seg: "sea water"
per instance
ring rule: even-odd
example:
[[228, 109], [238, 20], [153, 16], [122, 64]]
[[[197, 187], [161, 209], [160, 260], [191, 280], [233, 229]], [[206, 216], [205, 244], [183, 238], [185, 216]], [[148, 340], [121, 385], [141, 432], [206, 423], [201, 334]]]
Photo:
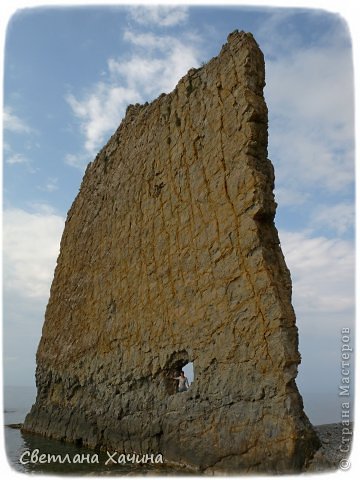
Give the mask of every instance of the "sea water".
[[[53, 475], [65, 474], [74, 475], [100, 475], [104, 474], [119, 475], [140, 475], [152, 473], [160, 475], [172, 473], [172, 474], [185, 473], [155, 462], [151, 463], [135, 464], [130, 461], [118, 463], [119, 454], [115, 455], [114, 452], [98, 452], [72, 444], [46, 438], [39, 435], [21, 433], [20, 429], [11, 428], [6, 425], [23, 423], [26, 415], [35, 401], [36, 391], [35, 387], [4, 387], [4, 403], [5, 445], [7, 458], [10, 465], [15, 471], [26, 473], [42, 473]], [[35, 452], [35, 457], [42, 454], [57, 455], [63, 459], [64, 463], [51, 461], [47, 463], [32, 463], [29, 454], [23, 452]], [[72, 463], [76, 458], [89, 459], [81, 463]], [[96, 464], [91, 461], [95, 459], [99, 460]]]

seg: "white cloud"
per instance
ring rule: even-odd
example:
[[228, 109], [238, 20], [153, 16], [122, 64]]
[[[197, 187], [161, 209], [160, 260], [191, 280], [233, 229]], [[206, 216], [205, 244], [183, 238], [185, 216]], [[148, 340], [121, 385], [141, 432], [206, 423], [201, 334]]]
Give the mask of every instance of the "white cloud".
[[83, 100], [76, 99], [74, 95], [70, 94], [65, 97], [71, 108], [75, 116], [81, 120], [81, 128], [85, 138], [85, 150], [89, 153], [94, 154], [100, 143], [104, 141], [105, 135], [110, 132], [119, 124], [125, 109], [128, 104], [139, 100], [139, 94], [131, 88], [125, 88], [115, 84], [109, 85], [103, 82], [99, 82], [93, 89]]
[[60, 239], [64, 225], [64, 219], [50, 211], [31, 213], [18, 208], [4, 209], [3, 218], [3, 245], [4, 253], [3, 260], [4, 284], [5, 292], [14, 293], [20, 298], [34, 298], [43, 299], [48, 297], [50, 286], [59, 249]]
[[305, 192], [299, 192], [289, 188], [282, 186], [278, 188], [274, 191], [276, 201], [279, 205], [294, 206], [299, 206], [304, 204], [308, 201], [310, 197], [309, 193]]
[[22, 154], [18, 153], [14, 153], [12, 154], [6, 158], [5, 162], [10, 165], [25, 164], [29, 164], [29, 159]]
[[3, 124], [4, 130], [6, 130], [17, 133], [24, 133], [28, 134], [33, 132], [33, 129], [26, 124], [28, 123], [25, 122], [16, 115], [15, 115], [10, 107], [5, 107], [3, 113]]
[[354, 309], [354, 276], [355, 256], [353, 242], [334, 238], [330, 239], [325, 237], [312, 237], [308, 234], [300, 232], [293, 232], [281, 231], [280, 236], [282, 248], [286, 261], [292, 275], [293, 285], [293, 302], [296, 310], [304, 320], [309, 319], [315, 322], [322, 322], [319, 330], [329, 328], [328, 319], [336, 314], [340, 323], [346, 314]]
[[78, 154], [66, 154], [65, 159], [65, 164], [80, 170], [83, 173], [84, 169], [89, 162], [93, 160], [93, 153], [80, 153]]
[[58, 179], [56, 178], [48, 178], [45, 184], [37, 187], [39, 190], [44, 191], [50, 193], [54, 192], [54, 191], [58, 190]]
[[31, 211], [30, 213], [38, 215], [57, 215], [56, 212], [55, 208], [51, 205], [47, 203], [35, 202], [29, 202], [27, 205]]
[[194, 35], [190, 35], [185, 36], [180, 40], [172, 36], [160, 36], [150, 33], [140, 34], [127, 30], [124, 34], [124, 39], [133, 45], [139, 48], [139, 52], [134, 52], [132, 56], [127, 60], [121, 59], [120, 60], [110, 59], [108, 63], [110, 72], [125, 80], [126, 84], [134, 86], [137, 92], [143, 97], [153, 97], [163, 92], [168, 93], [174, 88], [182, 76], [191, 68], [199, 65], [199, 55], [196, 46], [199, 39]]
[[58, 179], [56, 178], [49, 178], [44, 188], [47, 192], [53, 192], [57, 190], [58, 190]]
[[4, 363], [4, 385], [24, 385], [35, 384], [35, 364], [36, 350], [40, 339], [48, 296], [38, 297], [27, 297], [23, 295], [23, 292], [5, 288], [3, 295], [3, 355], [17, 357], [18, 361], [8, 364]]
[[269, 88], [267, 90], [267, 98], [277, 116], [288, 117], [292, 119], [292, 124], [298, 123], [298, 119], [314, 123], [318, 132], [325, 129], [325, 133], [335, 134], [333, 139], [349, 141], [353, 139], [353, 92], [352, 61], [349, 49], [335, 45], [323, 46], [298, 50], [292, 54], [277, 60], [271, 60], [267, 62], [267, 72]]
[[[264, 53], [269, 58], [275, 58], [282, 55], [286, 52], [292, 51], [294, 48], [298, 48], [299, 39], [297, 34], [292, 29], [286, 28], [286, 33], [283, 28], [291, 25], [294, 15], [290, 10], [277, 8], [278, 9], [269, 10], [265, 21], [262, 19], [256, 31], [256, 38], [260, 45], [260, 47]], [[287, 41], [283, 41], [285, 37]]]
[[124, 34], [124, 40], [131, 45], [130, 54], [120, 58], [108, 58], [109, 82], [99, 81], [80, 99], [73, 94], [66, 95], [66, 99], [74, 114], [80, 121], [80, 127], [84, 137], [84, 152], [77, 154], [67, 154], [65, 161], [68, 165], [83, 168], [84, 164], [84, 159], [94, 155], [107, 138], [117, 127], [125, 113], [126, 107], [131, 103], [143, 102], [151, 100], [163, 92], [169, 92], [174, 88], [181, 77], [191, 68], [199, 65], [199, 56], [197, 48], [198, 39], [192, 34], [184, 35], [181, 40], [171, 36], [155, 35], [151, 33], [138, 34], [128, 30]]
[[11, 166], [11, 167], [15, 166], [19, 166], [23, 168], [23, 170], [31, 174], [36, 174], [39, 170], [39, 168], [34, 167], [32, 161], [25, 155], [21, 153], [15, 153], [9, 145], [4, 154], [4, 160], [6, 164]]
[[[303, 196], [311, 189], [333, 193], [346, 192], [354, 177], [354, 92], [352, 59], [349, 39], [345, 38], [344, 30], [339, 28], [331, 35], [327, 33], [313, 45], [309, 42], [305, 47], [291, 28], [291, 18], [294, 14], [279, 13], [269, 17], [269, 22], [265, 22], [259, 33], [262, 40], [261, 44], [266, 52], [266, 68], [267, 86], [265, 90], [266, 98], [269, 109], [269, 155], [275, 165], [277, 176], [277, 185], [280, 190], [285, 187], [293, 192], [293, 196]], [[285, 43], [284, 36], [287, 21], [288, 25]]]
[[[19, 134], [30, 134], [37, 133], [36, 130], [27, 125], [23, 120], [13, 113], [13, 109], [10, 107], [5, 107], [3, 113], [3, 126], [4, 132], [6, 131]], [[14, 166], [23, 166], [27, 172], [33, 174], [38, 170], [32, 166], [32, 162], [26, 154], [21, 153], [14, 151], [11, 144], [7, 142], [4, 142], [3, 147], [4, 161], [7, 165]], [[33, 141], [30, 136], [30, 142], [26, 142], [23, 146], [27, 150], [31, 150], [33, 147]], [[38, 146], [37, 142], [34, 146]]]
[[171, 27], [182, 23], [186, 21], [188, 17], [188, 6], [183, 6], [150, 5], [146, 6], [138, 6], [130, 7], [129, 11], [132, 19], [141, 25], [154, 25], [160, 27]]
[[347, 203], [339, 203], [335, 205], [323, 205], [316, 207], [312, 217], [310, 225], [314, 228], [319, 229], [325, 228], [329, 229], [337, 235], [340, 236], [355, 228], [355, 209], [353, 204]]
[[[353, 328], [355, 319], [355, 247], [352, 242], [323, 236], [313, 236], [309, 233], [297, 232], [279, 231], [283, 252], [292, 277], [293, 289], [293, 301], [299, 332], [299, 347], [302, 357], [297, 382], [305, 398], [305, 406], [312, 402], [307, 393], [317, 392], [326, 410], [329, 401], [320, 397], [327, 391], [337, 391], [337, 387], [340, 381], [340, 355], [341, 351], [340, 332], [343, 327]], [[314, 412], [313, 407], [307, 413], [315, 416], [311, 419], [319, 423], [319, 412]], [[328, 421], [336, 421], [338, 410], [328, 413]]]
[[[163, 40], [164, 37], [157, 36], [150, 32], [144, 33], [145, 32], [140, 33], [136, 32], [136, 33], [132, 30], [125, 30], [123, 37], [123, 39], [135, 45], [140, 47], [144, 47], [150, 50], [155, 49], [166, 50], [168, 47]], [[173, 37], [168, 37], [172, 40], [173, 40]]]

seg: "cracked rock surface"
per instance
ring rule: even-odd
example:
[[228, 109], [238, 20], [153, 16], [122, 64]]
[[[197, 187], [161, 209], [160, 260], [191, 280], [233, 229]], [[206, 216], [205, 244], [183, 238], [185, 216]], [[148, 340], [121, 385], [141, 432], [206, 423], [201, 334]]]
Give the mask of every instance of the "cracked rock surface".
[[[124, 452], [162, 452], [167, 461], [191, 466], [201, 472], [289, 472], [302, 470], [318, 448], [320, 443], [305, 413], [295, 380], [300, 359], [294, 312], [291, 303], [291, 279], [282, 254], [274, 221], [275, 210], [273, 165], [267, 158], [267, 108], [263, 97], [264, 77], [264, 57], [251, 34], [235, 31], [218, 55], [202, 68], [189, 70], [170, 94], [161, 96], [150, 104], [129, 106], [121, 125], [87, 169], [79, 193], [68, 214], [37, 356], [37, 399], [25, 421], [24, 430], [89, 446]], [[172, 376], [189, 361], [194, 363], [195, 380], [187, 392], [177, 394]]]

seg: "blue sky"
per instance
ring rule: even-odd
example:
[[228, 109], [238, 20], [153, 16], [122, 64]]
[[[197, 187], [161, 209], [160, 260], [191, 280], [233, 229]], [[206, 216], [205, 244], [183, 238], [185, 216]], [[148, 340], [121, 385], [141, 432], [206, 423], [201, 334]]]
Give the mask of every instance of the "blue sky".
[[8, 23], [5, 54], [3, 175], [4, 179], [3, 205], [4, 237], [4, 383], [8, 385], [30, 385], [34, 384], [35, 356], [66, 214], [77, 193], [85, 168], [118, 126], [129, 103], [150, 101], [163, 92], [170, 92], [188, 69], [199, 66], [218, 54], [228, 34], [235, 29], [251, 31], [265, 54], [266, 82], [265, 95], [269, 110], [269, 157], [275, 166], [277, 211], [276, 222], [284, 254], [293, 278], [293, 299], [300, 336], [300, 349], [303, 360], [299, 370], [298, 383], [306, 403], [316, 392], [336, 395], [339, 378], [340, 328], [354, 326], [354, 112], [352, 51], [350, 35], [344, 20], [338, 15], [319, 10], [196, 6], [146, 7], [112, 7], [37, 8], [20, 11]]

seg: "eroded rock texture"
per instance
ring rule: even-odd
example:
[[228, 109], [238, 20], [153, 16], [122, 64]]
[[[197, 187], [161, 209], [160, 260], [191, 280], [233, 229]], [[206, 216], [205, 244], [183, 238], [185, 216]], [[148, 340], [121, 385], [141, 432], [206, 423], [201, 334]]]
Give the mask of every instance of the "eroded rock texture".
[[[25, 422], [24, 430], [121, 452], [162, 452], [167, 460], [186, 463], [205, 471], [282, 471], [300, 470], [318, 447], [317, 438], [303, 410], [303, 404], [294, 381], [299, 361], [297, 330], [291, 300], [291, 282], [274, 224], [273, 169], [267, 157], [267, 108], [263, 97], [264, 77], [264, 58], [251, 34], [233, 32], [219, 55], [199, 70], [190, 70], [173, 91], [144, 106], [130, 106], [119, 128], [86, 171], [79, 193], [68, 214], [37, 357], [37, 400]], [[186, 393], [174, 393], [173, 371], [193, 360], [196, 380]]]

